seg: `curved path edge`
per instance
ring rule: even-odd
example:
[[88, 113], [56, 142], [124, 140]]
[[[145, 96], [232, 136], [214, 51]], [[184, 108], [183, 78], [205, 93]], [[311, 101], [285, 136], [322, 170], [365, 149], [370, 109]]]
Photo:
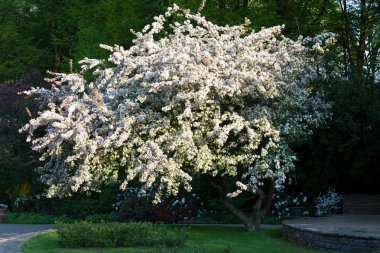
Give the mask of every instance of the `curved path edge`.
[[42, 233], [47, 232], [45, 231], [41, 232], [34, 232], [20, 235], [12, 237], [6, 239], [2, 242], [0, 242], [0, 253], [21, 253], [22, 251], [22, 246], [26, 241], [39, 234]]
[[350, 252], [380, 252], [380, 237], [376, 236], [368, 236], [338, 233], [331, 232], [321, 231], [310, 229], [300, 228], [296, 226], [287, 224], [283, 224], [283, 235], [287, 240], [309, 246], [334, 250]]
[[24, 242], [37, 235], [48, 231], [52, 231], [54, 225], [33, 225], [11, 224], [0, 224], [0, 253], [22, 253], [22, 246]]

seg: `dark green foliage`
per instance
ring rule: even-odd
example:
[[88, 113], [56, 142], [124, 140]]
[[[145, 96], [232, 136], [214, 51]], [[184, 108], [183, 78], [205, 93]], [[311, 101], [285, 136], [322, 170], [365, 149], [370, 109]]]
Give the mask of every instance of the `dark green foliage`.
[[[5, 222], [9, 224], [53, 224], [59, 222], [72, 223], [78, 220], [74, 218], [63, 215], [60, 216], [56, 215], [51, 215], [34, 213], [12, 212], [7, 212]], [[107, 214], [97, 214], [89, 215], [84, 218], [84, 221], [94, 223], [107, 222], [111, 222], [116, 220], [116, 216], [111, 213]]]
[[93, 223], [105, 222], [109, 222], [116, 221], [116, 216], [114, 214], [110, 213], [111, 214], [97, 214], [89, 215], [85, 217], [85, 221]]
[[0, 82], [7, 80], [16, 78], [32, 69], [38, 66], [46, 53], [45, 49], [41, 49], [34, 45], [32, 36], [27, 32], [25, 27], [27, 15], [30, 14], [24, 12], [22, 7], [18, 1], [6, 0], [2, 0], [0, 3]]
[[45, 215], [33, 213], [26, 213], [6, 212], [5, 222], [11, 224], [53, 224], [57, 222], [63, 222], [67, 223], [70, 222], [74, 222], [74, 219], [70, 218], [66, 216], [61, 216]]
[[[93, 193], [89, 195], [80, 193], [77, 193], [70, 197], [60, 199], [58, 198], [53, 198], [51, 199], [43, 197], [35, 201], [35, 210], [40, 213], [51, 215], [67, 215], [74, 218], [79, 219], [84, 219], [89, 216], [94, 215], [112, 213], [112, 206], [116, 201], [117, 187], [105, 187], [102, 189], [102, 193]], [[39, 191], [43, 191], [42, 187]]]
[[[20, 194], [30, 195], [34, 189], [31, 185], [33, 178], [33, 169], [38, 163], [38, 159], [31, 153], [29, 143], [25, 143], [26, 134], [19, 134], [18, 129], [29, 120], [29, 116], [26, 107], [32, 114], [37, 112], [37, 104], [23, 98], [18, 93], [29, 89], [34, 86], [48, 86], [43, 80], [41, 72], [34, 70], [14, 81], [0, 83], [0, 202], [7, 202], [10, 208], [13, 208], [12, 204], [18, 198]], [[23, 184], [26, 192], [21, 192]]]
[[353, 81], [330, 81], [328, 87], [326, 87], [328, 97], [333, 103], [333, 115], [334, 119], [329, 122], [325, 129], [320, 130], [309, 144], [300, 147], [300, 161], [298, 174], [300, 179], [300, 183], [311, 192], [315, 194], [324, 191], [330, 186], [336, 186], [337, 191], [344, 194], [380, 194], [378, 183], [380, 179], [380, 172], [379, 168], [380, 160], [380, 90], [378, 86], [366, 85]]
[[[47, 69], [66, 72], [70, 71], [69, 61], [73, 58], [74, 70], [80, 70], [77, 62], [85, 57], [96, 58], [107, 58], [107, 52], [99, 48], [99, 44], [130, 46], [134, 37], [129, 29], [139, 30], [152, 21], [154, 16], [162, 13], [167, 7], [175, 2], [183, 9], [189, 8], [195, 13], [201, 4], [201, 0], [178, 0], [174, 1], [148, 0], [137, 1], [131, 0], [112, 0], [108, 1], [90, 0], [56, 0], [40, 1], [36, 0], [18, 1], [5, 0], [0, 3], [0, 60], [0, 81], [6, 79], [17, 77], [33, 68]], [[232, 25], [244, 22], [245, 17], [251, 18], [254, 29], [276, 25], [286, 24], [286, 34], [295, 37], [301, 34], [314, 34], [322, 31], [331, 30], [336, 24], [331, 17], [336, 17], [336, 5], [330, 1], [317, 1], [307, 4], [303, 1], [258, 1], [236, 0], [207, 0], [205, 8], [202, 12], [210, 21], [220, 24], [228, 24]]]
[[197, 220], [200, 213], [204, 211], [202, 200], [195, 193], [187, 194], [181, 194], [178, 196], [166, 198], [157, 204], [153, 204], [151, 197], [147, 196], [144, 197], [138, 196], [138, 192], [139, 188], [127, 188], [125, 191], [118, 194], [118, 201], [114, 204], [115, 212], [118, 221], [141, 221], [162, 222], [170, 224], [181, 222], [192, 222]]
[[83, 222], [77, 222], [70, 224], [58, 223], [56, 226], [57, 232], [59, 236], [59, 242], [62, 247], [76, 248], [81, 247], [109, 247], [113, 248], [118, 247], [175, 247], [182, 246], [187, 238], [187, 234], [182, 230], [168, 228], [164, 225], [149, 223], [98, 223], [98, 224]]
[[99, 44], [115, 45], [115, 44], [127, 47], [131, 45], [134, 36], [129, 29], [140, 30], [147, 24], [152, 21], [154, 16], [163, 12], [164, 10], [158, 1], [142, 0], [144, 1], [124, 0], [115, 0], [111, 1], [96, 1], [86, 6], [85, 14], [78, 23], [78, 30], [77, 37], [78, 41], [72, 49], [73, 53], [74, 63], [86, 57], [95, 58], [107, 58], [108, 52], [100, 48]]
[[40, 50], [33, 46], [31, 42], [31, 38], [25, 37], [22, 33], [17, 30], [17, 25], [11, 21], [1, 24], [0, 29], [0, 81], [2, 81], [16, 78], [38, 65], [42, 57], [43, 50]]

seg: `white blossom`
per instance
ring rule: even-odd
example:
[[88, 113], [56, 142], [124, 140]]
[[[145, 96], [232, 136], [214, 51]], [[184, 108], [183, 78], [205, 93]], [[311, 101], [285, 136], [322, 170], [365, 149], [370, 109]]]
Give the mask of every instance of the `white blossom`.
[[339, 208], [339, 205], [342, 199], [342, 196], [337, 193], [335, 189], [336, 188], [329, 188], [326, 194], [325, 195], [321, 195], [316, 198], [316, 207], [315, 205], [316, 211], [316, 215], [319, 216], [335, 214]]
[[[89, 83], [80, 74], [56, 74], [52, 80], [55, 86], [51, 90], [33, 89], [24, 94], [43, 97], [45, 108], [37, 118], [31, 120], [22, 130], [28, 133], [35, 151], [41, 152], [41, 160], [46, 162], [39, 170], [42, 181], [49, 186], [48, 196], [62, 196], [78, 191], [99, 191], [101, 183], [119, 183], [123, 189], [134, 179], [144, 184], [139, 193], [143, 195], [151, 188], [155, 189], [155, 202], [159, 202], [163, 195], [177, 195], [181, 185], [190, 192], [193, 173], [234, 176], [241, 175], [236, 185], [238, 189], [229, 196], [236, 196], [243, 191], [256, 192], [266, 179], [273, 179], [278, 190], [282, 188], [287, 173], [294, 168], [295, 157], [288, 145], [292, 140], [310, 134], [311, 127], [317, 127], [325, 121], [328, 105], [309, 83], [316, 75], [311, 69], [314, 61], [309, 57], [309, 49], [300, 43], [281, 36], [282, 26], [264, 28], [257, 32], [247, 32], [248, 20], [241, 26], [219, 26], [208, 21], [199, 14], [183, 13], [183, 21], [172, 24], [166, 36], [156, 36], [164, 30], [167, 17], [178, 14], [180, 8], [175, 5], [164, 14], [156, 17], [154, 22], [135, 34], [134, 44], [128, 49], [118, 46], [100, 46], [112, 52], [107, 60], [117, 66], [109, 68], [101, 67], [104, 60], [88, 59], [82, 60], [83, 70], [94, 68], [95, 81]], [[36, 129], [45, 128], [44, 136], [35, 136]]]

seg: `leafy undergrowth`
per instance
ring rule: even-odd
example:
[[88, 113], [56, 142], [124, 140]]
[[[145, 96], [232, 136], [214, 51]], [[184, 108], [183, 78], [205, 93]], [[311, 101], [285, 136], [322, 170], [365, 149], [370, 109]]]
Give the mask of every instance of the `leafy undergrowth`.
[[61, 216], [47, 215], [32, 213], [24, 213], [10, 212], [6, 212], [5, 222], [9, 224], [53, 224], [57, 222], [62, 222], [69, 223], [74, 221], [75, 220], [71, 218], [66, 216]]
[[[50, 215], [33, 213], [6, 212], [5, 223], [10, 224], [44, 224], [67, 223], [73, 223], [79, 220], [74, 218], [62, 215], [61, 216], [55, 215]], [[113, 214], [95, 214], [86, 216], [83, 220], [88, 222], [92, 222], [94, 223], [106, 221], [106, 222], [115, 221], [116, 219]]]
[[[58, 222], [68, 223], [72, 223], [81, 220], [67, 216], [50, 215], [34, 213], [29, 213], [9, 212], [9, 210], [6, 214], [5, 223], [12, 224], [54, 224]], [[219, 214], [213, 214], [209, 213], [205, 214], [200, 221], [209, 224], [242, 224], [236, 217], [231, 214], [227, 212], [222, 212]], [[89, 222], [97, 223], [102, 221], [109, 222], [117, 221], [115, 214], [109, 213], [105, 214], [95, 214], [86, 216], [83, 220]], [[262, 221], [263, 224], [281, 224], [282, 220], [280, 220], [275, 217], [271, 216], [265, 216]]]
[[321, 250], [299, 246], [281, 239], [281, 229], [271, 230], [264, 230], [257, 232], [246, 232], [243, 228], [225, 227], [213, 227], [189, 226], [188, 231], [189, 238], [183, 247], [167, 249], [153, 248], [113, 248], [109, 249], [101, 248], [96, 248], [64, 249], [59, 247], [58, 240], [58, 235], [54, 232], [43, 234], [33, 238], [24, 244], [23, 249], [23, 253], [161, 253], [165, 252], [172, 253], [323, 253], [330, 252]]

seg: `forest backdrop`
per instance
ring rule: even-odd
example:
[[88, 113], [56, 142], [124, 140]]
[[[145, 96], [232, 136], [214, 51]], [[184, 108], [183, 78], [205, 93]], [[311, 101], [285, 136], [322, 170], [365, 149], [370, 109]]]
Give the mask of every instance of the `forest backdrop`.
[[[298, 153], [297, 171], [288, 176], [293, 184], [287, 191], [303, 191], [313, 197], [333, 186], [342, 194], [380, 194], [378, 183], [380, 179], [380, 63], [380, 0], [318, 0], [314, 1], [296, 0], [207, 0], [202, 12], [209, 20], [218, 24], [241, 24], [247, 16], [255, 30], [285, 23], [284, 35], [296, 39], [300, 36], [313, 36], [326, 32], [334, 32], [338, 43], [325, 55], [325, 65], [331, 70], [327, 79], [318, 85], [332, 105], [332, 118], [323, 129], [316, 130], [312, 138], [294, 148]], [[130, 29], [137, 31], [175, 2], [182, 8], [196, 11], [201, 4], [201, 0], [51, 0], [0, 0], [0, 202], [12, 203], [21, 196], [33, 196], [41, 192], [43, 186], [38, 183], [37, 176], [33, 171], [38, 162], [25, 140], [25, 136], [16, 131], [39, 109], [37, 105], [16, 94], [33, 86], [49, 86], [43, 79], [47, 70], [63, 72], [79, 71], [78, 61], [84, 58], [103, 58], [108, 55], [98, 44], [116, 44], [128, 47], [134, 37]], [[93, 212], [108, 212], [115, 201], [116, 189], [108, 189], [102, 194], [89, 197], [79, 195], [70, 200], [44, 200], [34, 201], [29, 208], [39, 212], [49, 205], [49, 212], [65, 212], [65, 202], [67, 212], [78, 216]], [[209, 206], [218, 196], [207, 181], [198, 183], [198, 193], [208, 194]], [[73, 202], [78, 204], [72, 209]]]

